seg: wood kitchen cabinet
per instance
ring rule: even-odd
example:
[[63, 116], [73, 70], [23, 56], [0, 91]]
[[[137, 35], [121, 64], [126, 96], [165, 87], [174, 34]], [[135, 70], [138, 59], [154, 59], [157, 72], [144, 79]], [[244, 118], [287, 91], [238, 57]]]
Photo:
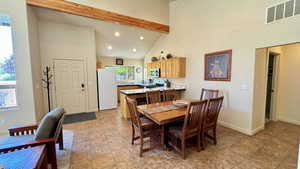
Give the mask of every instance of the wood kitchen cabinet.
[[164, 78], [184, 78], [186, 75], [186, 58], [171, 58], [171, 59], [148, 63], [147, 66], [148, 71], [148, 75], [150, 75], [150, 70], [153, 69], [159, 68], [161, 72], [161, 77]]
[[127, 86], [119, 86], [117, 87], [117, 91], [118, 103], [120, 103], [120, 90], [127, 90], [136, 89], [143, 88], [141, 86], [137, 85], [131, 85]]
[[170, 61], [168, 62], [167, 63], [167, 67], [170, 67], [170, 72], [167, 73], [169, 73], [169, 77], [172, 78], [184, 78], [186, 75], [186, 58], [173, 58], [167, 61]]
[[167, 66], [166, 68], [167, 62], [167, 60], [162, 60], [161, 63], [160, 72], [161, 70], [161, 76], [162, 78], [166, 78], [167, 76], [167, 72], [166, 74], [167, 71], [166, 70]]
[[161, 62], [154, 62], [152, 63], [153, 67], [152, 65], [153, 69], [160, 69], [161, 65]]
[[151, 77], [151, 72], [150, 72], [152, 68], [153, 70], [153, 63], [151, 62], [152, 63], [148, 63], [147, 66], [148, 77]]
[[152, 62], [147, 64], [147, 69], [149, 78], [151, 76], [151, 72], [150, 74], [151, 69], [161, 69], [161, 62], [159, 61], [155, 62]]

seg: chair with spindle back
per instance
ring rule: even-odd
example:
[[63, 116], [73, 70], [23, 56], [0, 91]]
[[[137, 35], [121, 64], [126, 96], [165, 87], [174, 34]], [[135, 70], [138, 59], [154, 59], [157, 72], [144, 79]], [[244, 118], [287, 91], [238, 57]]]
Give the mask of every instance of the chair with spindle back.
[[[213, 141], [215, 145], [217, 144], [217, 140], [216, 131], [218, 118], [222, 105], [224, 97], [222, 96], [223, 97], [214, 98], [209, 100], [208, 102], [206, 115], [206, 120], [204, 121], [204, 125], [202, 135], [204, 146], [205, 144], [204, 135], [213, 140]], [[212, 136], [207, 133], [210, 131], [212, 130], [213, 135]]]
[[220, 90], [205, 89], [203, 88], [201, 93], [200, 100], [204, 100], [218, 97], [219, 91]]
[[162, 101], [161, 96], [161, 92], [158, 90], [154, 90], [156, 91], [147, 91], [146, 94], [147, 104], [151, 104], [158, 103]]
[[[198, 136], [197, 137], [197, 151], [200, 151], [201, 147], [202, 149], [205, 147], [203, 147], [201, 131], [203, 129], [203, 125], [205, 118], [208, 100], [204, 100], [202, 101], [196, 101], [189, 103], [187, 111], [185, 117], [184, 122], [182, 126], [174, 125], [176, 126], [170, 126], [168, 130], [168, 138], [169, 136], [168, 144], [174, 148], [176, 150], [181, 153], [181, 154], [184, 160], [186, 156], [186, 140], [190, 138]], [[176, 144], [178, 139], [181, 141], [181, 148], [178, 148]], [[176, 141], [174, 144], [174, 140]]]
[[175, 101], [176, 99], [177, 93], [175, 89], [167, 89], [169, 90], [164, 90], [163, 94], [164, 98], [164, 101]]
[[[144, 139], [154, 134], [154, 132], [158, 132], [157, 129], [159, 129], [159, 126], [158, 126], [153, 122], [144, 116], [141, 117], [139, 112], [137, 110], [137, 104], [136, 100], [126, 97], [126, 100], [130, 114], [132, 127], [132, 138], [131, 142], [133, 146], [134, 145], [134, 141], [140, 139], [140, 158], [144, 152], [147, 152], [154, 149], [156, 147], [152, 147], [145, 149], [144, 148]], [[137, 129], [139, 133], [139, 136], [136, 137], [135, 134], [135, 130]]]

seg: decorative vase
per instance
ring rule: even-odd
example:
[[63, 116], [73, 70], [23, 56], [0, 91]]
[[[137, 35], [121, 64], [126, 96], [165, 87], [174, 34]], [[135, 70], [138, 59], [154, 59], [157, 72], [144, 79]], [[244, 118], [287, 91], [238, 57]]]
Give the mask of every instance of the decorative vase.
[[171, 54], [167, 54], [166, 58], [169, 59], [173, 58], [173, 55]]
[[158, 58], [156, 57], [152, 57], [151, 60], [153, 62], [157, 62], [158, 60]]

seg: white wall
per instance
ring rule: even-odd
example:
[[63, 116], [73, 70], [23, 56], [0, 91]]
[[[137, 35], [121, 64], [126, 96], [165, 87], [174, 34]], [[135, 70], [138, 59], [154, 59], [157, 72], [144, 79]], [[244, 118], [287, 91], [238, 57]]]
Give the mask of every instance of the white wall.
[[[139, 73], [135, 73], [135, 81], [142, 81], [143, 79], [143, 71], [144, 59], [135, 59], [123, 58], [124, 67], [125, 66], [135, 66], [135, 68], [141, 68], [141, 72]], [[102, 67], [109, 66], [115, 66], [116, 64], [116, 57], [108, 57], [102, 56], [97, 58], [99, 59], [97, 60], [101, 61], [101, 63]], [[121, 58], [123, 57], [119, 57], [117, 58]]]
[[254, 90], [254, 94], [253, 105], [254, 103], [253, 111], [252, 126], [256, 131], [260, 130], [264, 128], [265, 120], [265, 110], [266, 96], [267, 86], [266, 88], [267, 82], [267, 60], [268, 50], [267, 48], [263, 48], [261, 49], [257, 49], [256, 54], [255, 65], [255, 69]]
[[38, 20], [32, 8], [32, 7], [27, 6], [28, 24], [30, 49], [31, 57], [32, 71], [34, 99], [35, 103], [36, 118], [39, 122], [40, 121], [47, 111], [45, 111], [44, 106], [43, 90], [42, 85], [42, 81], [41, 79], [43, 78], [41, 69], [42, 67], [41, 62], [39, 41], [38, 32], [39, 32], [38, 27]]
[[300, 87], [299, 89], [300, 84], [299, 75], [300, 69], [299, 64], [300, 66], [300, 44], [295, 44], [282, 47], [282, 51], [280, 56], [279, 67], [278, 82], [277, 93], [277, 97], [276, 112], [279, 120], [289, 122], [300, 125], [299, 103], [300, 97]]
[[[53, 69], [53, 59], [81, 59], [85, 61], [87, 70], [87, 80], [88, 100], [87, 111], [97, 111], [97, 99], [96, 66], [96, 60], [95, 37], [95, 31], [92, 29], [86, 27], [82, 27], [64, 24], [59, 24], [52, 22], [43, 21], [39, 21], [39, 29], [40, 47], [40, 51], [42, 59], [42, 67], [49, 66]], [[52, 100], [54, 95], [52, 91]], [[47, 100], [45, 97], [45, 102]], [[52, 101], [55, 103], [55, 100]]]
[[169, 0], [67, 0], [69, 1], [89, 6], [121, 14], [137, 18], [144, 19], [150, 21], [168, 25], [169, 21]]
[[[202, 87], [214, 88], [223, 90], [225, 95], [226, 101], [225, 107], [220, 115], [220, 121], [222, 124], [248, 134], [252, 134], [256, 129], [252, 122], [253, 114], [254, 75], [256, 48], [268, 47], [300, 41], [300, 16], [291, 17], [271, 24], [265, 24], [265, 20], [266, 8], [283, 0], [245, 0], [241, 1], [231, 0], [224, 1], [214, 0], [207, 1], [191, 0], [179, 0], [171, 2], [170, 8], [170, 23], [171, 31], [169, 35], [163, 35], [157, 42], [147, 56], [146, 63], [150, 58], [150, 56], [159, 56], [161, 50], [180, 56], [187, 56], [187, 75], [186, 79], [187, 87], [186, 97], [193, 98], [199, 98]], [[232, 78], [231, 82], [216, 82], [204, 81], [204, 54], [227, 49], [233, 49], [232, 74]]]
[[32, 74], [31, 67], [31, 61], [29, 45], [28, 30], [27, 16], [26, 5], [25, 0], [10, 0], [8, 1], [0, 1], [0, 13], [8, 14], [11, 17], [12, 21], [14, 47], [14, 49], [16, 68], [17, 87], [17, 91], [18, 109], [10, 111], [6, 111], [0, 112], [0, 133], [8, 130], [6, 129], [13, 125], [24, 125], [31, 124], [36, 122], [35, 115], [35, 110], [33, 94]]

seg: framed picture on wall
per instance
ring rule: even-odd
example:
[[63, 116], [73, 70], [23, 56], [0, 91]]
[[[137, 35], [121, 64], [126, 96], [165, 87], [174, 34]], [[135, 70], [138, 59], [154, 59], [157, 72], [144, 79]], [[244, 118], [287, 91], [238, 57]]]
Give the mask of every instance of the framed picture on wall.
[[117, 58], [116, 61], [116, 65], [123, 65], [124, 63], [123, 64], [123, 59], [119, 58]]
[[205, 54], [205, 80], [210, 81], [231, 81], [231, 76], [232, 56], [232, 50], [225, 50], [227, 51], [222, 51], [211, 53]]

